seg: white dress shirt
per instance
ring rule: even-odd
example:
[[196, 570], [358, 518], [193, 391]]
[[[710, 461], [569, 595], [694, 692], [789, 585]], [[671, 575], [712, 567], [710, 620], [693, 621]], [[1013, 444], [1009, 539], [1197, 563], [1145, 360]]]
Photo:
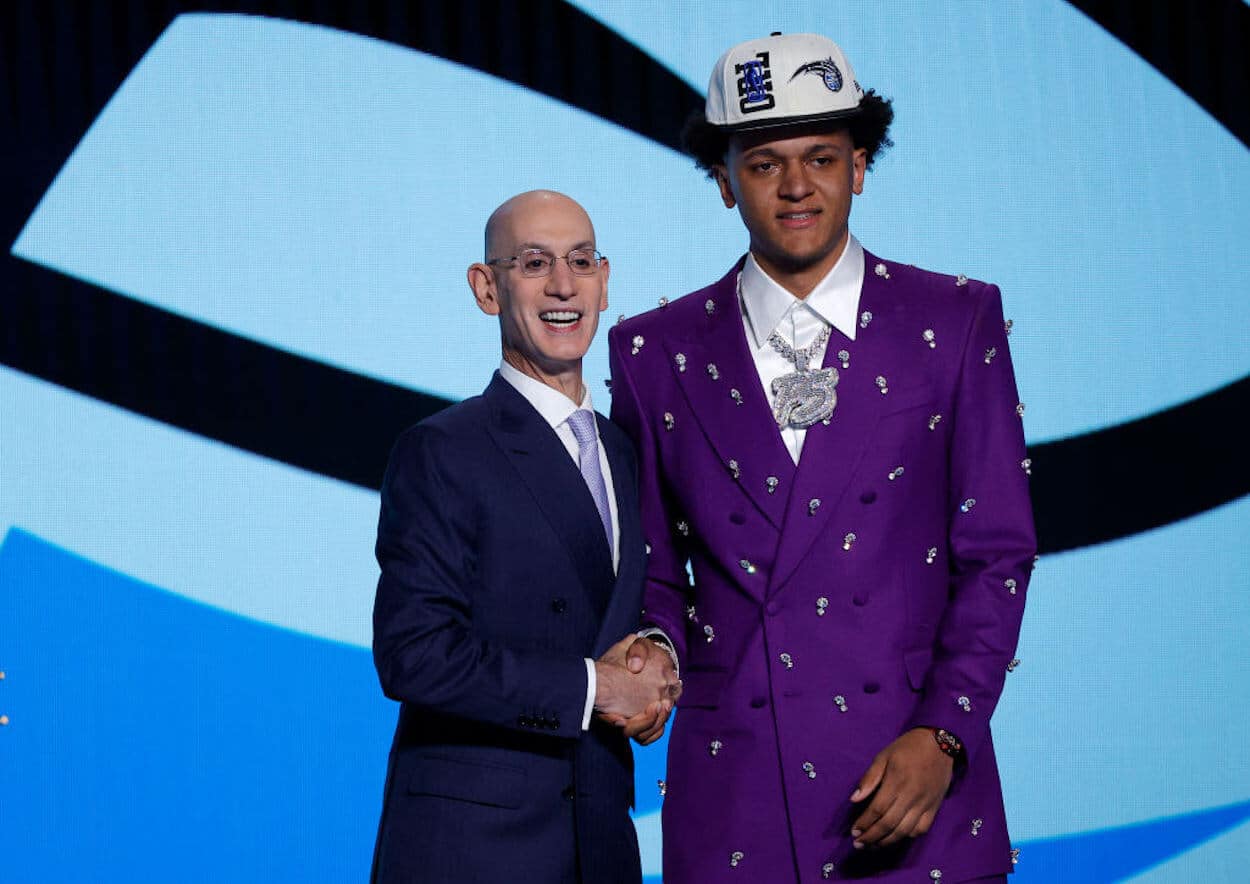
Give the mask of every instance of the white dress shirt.
[[[770, 407], [776, 403], [771, 384], [775, 378], [794, 372], [796, 365], [776, 351], [767, 339], [776, 330], [795, 350], [810, 346], [825, 327], [832, 326], [829, 342], [811, 354], [809, 368], [819, 368], [828, 347], [843, 348], [843, 339], [853, 342], [856, 336], [856, 321], [864, 274], [864, 253], [861, 245], [854, 236], [849, 236], [846, 247], [836, 263], [805, 299], [799, 299], [767, 275], [752, 255], [748, 255], [739, 279], [739, 300], [748, 342], [752, 347], [752, 357]], [[794, 462], [798, 463], [807, 430], [788, 426], [780, 429], [782, 438]]]
[[[535, 409], [551, 427], [563, 444], [575, 466], [579, 466], [579, 446], [572, 430], [567, 421], [574, 411], [581, 409], [594, 411], [589, 388], [583, 385], [585, 390], [581, 403], [576, 404], [561, 392], [523, 373], [505, 361], [501, 361], [499, 370], [501, 377], [515, 388]], [[619, 566], [620, 528], [611, 470], [603, 443], [599, 438], [597, 451], [606, 488], [612, 532], [611, 544], [612, 566], [615, 574]], [[583, 731], [589, 728], [597, 685], [594, 661], [585, 657], [588, 680], [588, 687], [582, 723]], [[598, 439], [598, 425], [596, 419], [594, 426]]]

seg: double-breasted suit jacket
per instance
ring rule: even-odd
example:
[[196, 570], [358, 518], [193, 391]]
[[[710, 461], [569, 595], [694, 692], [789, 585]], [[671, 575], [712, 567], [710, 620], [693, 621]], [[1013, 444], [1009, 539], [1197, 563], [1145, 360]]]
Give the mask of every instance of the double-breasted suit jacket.
[[595, 658], [638, 625], [645, 557], [638, 514], [636, 463], [626, 436], [600, 416], [597, 422], [613, 475], [619, 523], [619, 566], [616, 574], [600, 517], [582, 476], [553, 430], [521, 394], [497, 373], [483, 395], [454, 405], [404, 433], [394, 447], [384, 482], [376, 553], [381, 567], [374, 613], [374, 658], [384, 693], [402, 703], [388, 767], [374, 872], [377, 882], [631, 882], [640, 881], [638, 850], [629, 811], [633, 794], [631, 752], [620, 731], [595, 720], [587, 732], [581, 730], [588, 680], [584, 658]]
[[[939, 870], [943, 884], [1008, 872], [1012, 862], [989, 724], [1015, 649], [1035, 547], [1021, 417], [998, 290], [994, 286], [882, 261], [867, 253], [856, 340], [834, 331], [823, 363], [838, 370], [837, 404], [829, 422], [808, 430], [797, 468], [782, 441], [748, 348], [736, 291], [737, 267], [717, 283], [612, 328], [612, 417], [634, 440], [638, 450], [644, 534], [650, 546], [643, 619], [665, 630], [677, 646], [685, 689], [671, 732], [663, 819], [665, 882], [807, 882], [871, 877], [884, 882], [916, 882]], [[849, 831], [860, 809], [848, 799], [877, 752], [916, 725], [949, 729], [967, 749], [930, 833], [892, 849], [855, 851]]]

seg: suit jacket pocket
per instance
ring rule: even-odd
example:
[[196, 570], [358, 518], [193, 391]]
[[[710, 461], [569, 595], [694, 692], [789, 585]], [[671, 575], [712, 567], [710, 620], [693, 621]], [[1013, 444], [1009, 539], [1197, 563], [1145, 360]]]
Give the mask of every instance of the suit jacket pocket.
[[918, 691], [923, 689], [927, 674], [932, 664], [933, 654], [932, 649], [922, 648], [904, 652], [904, 664], [909, 682], [913, 690]]
[[437, 796], [497, 807], [520, 808], [525, 796], [526, 774], [523, 768], [462, 760], [443, 756], [423, 754], [415, 760], [414, 768], [408, 782], [408, 794]]
[[711, 669], [695, 667], [686, 667], [682, 673], [682, 694], [678, 702], [679, 708], [718, 708], [728, 675], [724, 669]]
[[889, 394], [883, 397], [883, 404], [882, 416], [888, 415], [923, 406], [933, 410], [935, 399], [931, 384], [921, 383], [896, 389], [892, 383]]

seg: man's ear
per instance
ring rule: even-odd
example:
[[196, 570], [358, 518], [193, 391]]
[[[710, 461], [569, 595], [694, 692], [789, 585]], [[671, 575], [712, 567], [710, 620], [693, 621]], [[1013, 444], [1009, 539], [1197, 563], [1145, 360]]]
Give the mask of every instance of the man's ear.
[[853, 153], [853, 175], [852, 188], [855, 195], [862, 194], [866, 172], [867, 160], [867, 153], [865, 148], [856, 148]]
[[476, 262], [467, 269], [467, 280], [479, 308], [488, 315], [498, 315], [501, 311], [496, 280], [492, 268], [482, 262]]
[[736, 200], [730, 184], [728, 168], [722, 164], [717, 164], [711, 168], [711, 173], [719, 189], [725, 207], [731, 209], [735, 207]]
[[602, 275], [599, 313], [608, 309], [608, 280], [610, 273], [610, 265], [607, 258], [603, 257], [601, 262], [600, 269]]

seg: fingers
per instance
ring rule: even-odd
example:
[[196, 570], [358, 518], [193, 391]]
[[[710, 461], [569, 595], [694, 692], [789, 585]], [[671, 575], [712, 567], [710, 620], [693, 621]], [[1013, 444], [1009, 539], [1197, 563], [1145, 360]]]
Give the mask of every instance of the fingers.
[[641, 673], [649, 661], [654, 647], [652, 641], [638, 637], [630, 644], [627, 656], [627, 667], [631, 673]]
[[664, 734], [666, 723], [671, 712], [672, 706], [668, 701], [661, 701], [660, 706], [660, 711], [656, 718], [655, 722], [652, 726], [635, 737], [636, 741], [643, 746], [649, 745], [657, 740]]
[[861, 801], [876, 790], [879, 786], [884, 775], [886, 767], [886, 753], [879, 753], [861, 779], [856, 790], [852, 794], [850, 800], [854, 802]]
[[661, 704], [659, 700], [650, 704], [640, 712], [623, 721], [624, 733], [627, 738], [636, 738], [654, 727], [661, 711]]

